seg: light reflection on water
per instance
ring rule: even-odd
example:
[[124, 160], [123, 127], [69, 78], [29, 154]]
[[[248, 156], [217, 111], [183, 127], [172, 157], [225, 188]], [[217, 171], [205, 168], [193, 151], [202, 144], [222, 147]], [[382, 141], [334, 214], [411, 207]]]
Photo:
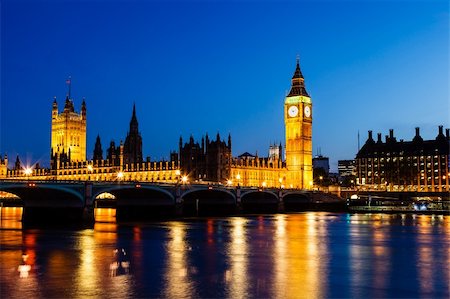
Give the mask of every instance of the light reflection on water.
[[[139, 297], [192, 298], [218, 297], [237, 298], [257, 297], [276, 298], [371, 297], [449, 297], [450, 249], [450, 217], [439, 215], [336, 214], [319, 212], [215, 218], [193, 218], [175, 221], [116, 224], [114, 209], [96, 209], [95, 214], [97, 221], [93, 229], [74, 230], [64, 229], [23, 229], [20, 220], [22, 208], [1, 208], [0, 273], [1, 293], [3, 298], [46, 297], [109, 297], [116, 298]], [[124, 250], [130, 263], [130, 272], [111, 276], [110, 267], [116, 260], [115, 250]], [[19, 268], [24, 253], [28, 256], [26, 262], [31, 268], [27, 277], [20, 277]]]

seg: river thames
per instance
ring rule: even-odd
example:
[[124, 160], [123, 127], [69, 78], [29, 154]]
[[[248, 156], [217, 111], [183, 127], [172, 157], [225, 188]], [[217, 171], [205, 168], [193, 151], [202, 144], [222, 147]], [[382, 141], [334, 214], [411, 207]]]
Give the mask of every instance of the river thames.
[[441, 215], [387, 214], [356, 214], [317, 212], [227, 217], [182, 218], [178, 220], [116, 224], [114, 209], [97, 209], [94, 229], [36, 228], [23, 228], [20, 220], [22, 208], [1, 208], [0, 257], [1, 298], [245, 298], [374, 298], [450, 298], [450, 217]]

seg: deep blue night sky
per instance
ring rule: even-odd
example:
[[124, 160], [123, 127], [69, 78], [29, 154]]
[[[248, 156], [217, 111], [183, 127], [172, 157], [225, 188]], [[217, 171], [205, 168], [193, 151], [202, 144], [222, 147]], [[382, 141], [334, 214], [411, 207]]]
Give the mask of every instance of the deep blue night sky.
[[180, 134], [186, 141], [192, 133], [197, 140], [207, 132], [213, 137], [219, 131], [224, 139], [230, 132], [233, 139], [233, 156], [246, 151], [266, 155], [270, 143], [284, 141], [283, 103], [295, 66], [296, 54], [300, 55], [301, 66], [307, 88], [313, 100], [313, 148], [330, 157], [332, 170], [336, 170], [337, 160], [354, 158], [357, 150], [357, 132], [361, 133], [361, 144], [365, 141], [368, 129], [385, 134], [393, 127], [397, 139], [411, 140], [414, 135], [414, 127], [419, 126], [424, 139], [436, 138], [438, 125], [449, 126], [449, 6], [447, 1], [301, 1], [284, 2], [236, 1], [230, 3], [219, 1], [36, 1], [2, 0], [1, 5], [1, 49], [0, 154], [8, 154], [12, 163], [18, 153], [25, 163], [49, 164], [51, 107], [55, 95], [62, 110], [67, 87], [64, 81], [72, 75], [72, 92], [76, 109], [80, 109], [82, 98], [86, 98], [88, 113], [88, 157], [92, 157], [95, 138], [100, 133], [104, 151], [112, 138], [117, 142], [126, 136], [134, 102], [143, 138], [144, 155], [156, 160], [169, 157], [169, 151], [177, 149]]

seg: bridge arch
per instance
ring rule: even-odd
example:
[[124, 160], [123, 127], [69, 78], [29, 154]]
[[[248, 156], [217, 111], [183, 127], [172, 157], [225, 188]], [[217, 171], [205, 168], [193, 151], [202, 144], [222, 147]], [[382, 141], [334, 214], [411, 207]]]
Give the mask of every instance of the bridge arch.
[[34, 207], [66, 207], [81, 208], [85, 206], [84, 197], [84, 187], [60, 185], [42, 184], [31, 182], [22, 183], [0, 186], [0, 190], [11, 193], [18, 196], [23, 202], [25, 206]]
[[286, 211], [300, 211], [309, 210], [313, 205], [311, 195], [310, 193], [299, 191], [292, 191], [284, 194], [283, 195], [283, 199], [284, 207]]
[[241, 198], [241, 202], [242, 208], [244, 212], [266, 212], [268, 213], [277, 212], [279, 208], [279, 199], [277, 194], [272, 191], [266, 190], [252, 190], [246, 192], [242, 194]]
[[211, 189], [207, 189], [192, 189], [187, 191], [182, 194], [182, 198], [184, 202], [188, 204], [191, 203], [195, 203], [198, 199], [200, 203], [207, 204], [236, 204], [236, 198], [235, 194], [230, 191], [226, 189], [221, 189], [215, 188]]
[[7, 199], [19, 199], [21, 198], [17, 195], [16, 194], [1, 190], [0, 191], [0, 198]]
[[117, 201], [117, 205], [128, 205], [137, 206], [141, 205], [148, 206], [160, 206], [175, 205], [175, 198], [173, 194], [165, 189], [154, 186], [144, 185], [137, 184], [139, 185], [119, 185], [111, 187], [103, 188], [96, 189], [93, 194], [93, 200], [98, 200], [98, 196], [105, 193], [108, 193], [113, 195]]
[[283, 194], [283, 201], [286, 202], [294, 202], [307, 203], [311, 202], [311, 199], [310, 194], [306, 193], [307, 192], [296, 191], [292, 191]]
[[279, 199], [277, 194], [271, 191], [265, 190], [252, 190], [246, 192], [242, 194], [241, 198], [241, 202], [243, 203], [254, 204], [277, 203], [278, 203]]

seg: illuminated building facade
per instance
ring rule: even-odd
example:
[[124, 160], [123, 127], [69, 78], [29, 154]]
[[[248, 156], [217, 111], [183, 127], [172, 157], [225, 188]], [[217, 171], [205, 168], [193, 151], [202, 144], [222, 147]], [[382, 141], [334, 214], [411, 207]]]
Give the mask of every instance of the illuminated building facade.
[[293, 188], [293, 186], [286, 185], [287, 183], [287, 171], [284, 163], [280, 157], [260, 157], [245, 153], [239, 157], [233, 158], [231, 168], [231, 181], [233, 185], [246, 186], [251, 186], [275, 188]]
[[187, 173], [196, 181], [209, 181], [242, 186], [281, 188], [312, 189], [313, 185], [312, 148], [312, 102], [305, 88], [303, 76], [300, 67], [298, 59], [292, 81], [291, 89], [285, 100], [284, 107], [284, 113], [286, 140], [286, 162], [283, 161], [283, 149], [281, 145], [270, 145], [268, 157], [259, 157], [247, 153], [235, 158], [231, 158], [231, 137], [229, 137], [228, 145], [217, 136], [216, 142], [223, 145], [214, 145], [214, 152], [210, 153], [208, 136], [205, 141], [202, 137], [201, 145], [190, 137], [190, 142], [183, 145], [180, 137], [180, 165], [182, 173]]
[[194, 142], [192, 135], [190, 138], [188, 143], [183, 144], [182, 137], [180, 137], [179, 146], [179, 157], [181, 172], [187, 175], [191, 181], [195, 181], [200, 182], [204, 181], [215, 182], [220, 182], [227, 181], [230, 177], [231, 155], [231, 135], [228, 136], [228, 142], [222, 141], [218, 132], [215, 140], [210, 140], [207, 133], [205, 138], [202, 137], [201, 144]]
[[449, 166], [449, 158], [450, 138], [449, 129], [446, 129], [446, 134], [443, 133], [443, 126], [439, 126], [438, 135], [434, 140], [424, 140], [420, 135], [419, 128], [416, 128], [416, 134], [412, 141], [407, 142], [402, 140], [397, 141], [392, 130], [383, 143], [380, 132], [376, 142], [372, 136], [372, 131], [369, 131], [367, 140], [356, 156], [356, 176], [357, 183], [361, 189], [376, 190], [401, 191], [415, 191], [419, 192], [424, 191], [450, 191], [449, 184], [450, 175]]
[[6, 177], [8, 170], [8, 157], [6, 154], [4, 157], [0, 156], [0, 178]]
[[281, 143], [270, 145], [268, 157], [260, 157], [248, 154], [233, 158], [231, 148], [231, 136], [228, 136], [228, 142], [221, 140], [219, 134], [212, 140], [202, 138], [201, 145], [192, 138], [184, 145], [180, 137], [178, 154], [172, 151], [170, 161], [151, 162], [148, 157], [144, 163], [142, 152], [142, 138], [139, 132], [135, 106], [134, 105], [129, 129], [124, 144], [121, 140], [119, 146], [112, 140], [104, 156], [100, 136], [97, 137], [91, 162], [86, 160], [86, 105], [83, 99], [80, 113], [75, 112], [73, 101], [70, 97], [70, 86], [63, 113], [59, 113], [56, 99], [53, 104], [51, 142], [51, 169], [28, 169], [20, 167], [9, 171], [2, 165], [0, 171], [1, 177], [10, 179], [57, 180], [80, 180], [111, 181], [116, 180], [179, 183], [182, 176], [188, 176], [190, 182], [210, 182], [240, 186], [309, 189], [313, 188], [312, 155], [312, 102], [305, 88], [304, 80], [298, 59], [292, 81], [291, 89], [284, 102], [284, 115], [286, 139], [285, 162], [283, 158], [283, 149]]
[[355, 175], [355, 160], [338, 160], [338, 168], [339, 176], [342, 177]]
[[287, 182], [289, 186], [300, 189], [311, 189], [313, 180], [312, 155], [312, 104], [311, 99], [305, 88], [304, 79], [297, 58], [297, 63], [295, 72], [292, 78], [292, 83], [290, 91], [285, 100], [284, 109], [286, 148], [286, 156]]
[[58, 105], [55, 97], [53, 102], [52, 113], [51, 140], [51, 157], [52, 163], [61, 162], [77, 161], [80, 162], [86, 160], [86, 104], [83, 98], [83, 100], [80, 113], [75, 112], [74, 104], [69, 92], [65, 101], [64, 109], [60, 114], [58, 111]]

